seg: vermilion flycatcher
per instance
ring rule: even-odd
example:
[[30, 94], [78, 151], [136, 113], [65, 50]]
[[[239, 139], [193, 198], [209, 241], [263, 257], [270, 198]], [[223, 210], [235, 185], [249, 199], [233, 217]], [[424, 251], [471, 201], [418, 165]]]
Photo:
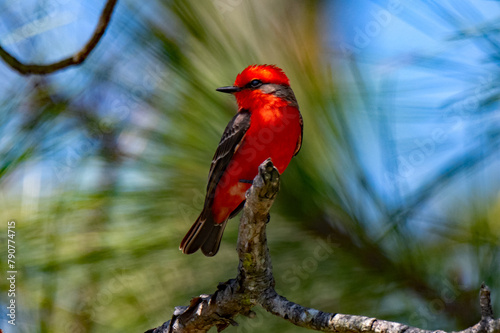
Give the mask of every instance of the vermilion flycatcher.
[[284, 172], [293, 156], [299, 152], [302, 143], [303, 123], [297, 102], [287, 77], [281, 69], [272, 65], [254, 65], [247, 68], [237, 75], [234, 85], [215, 89], [220, 92], [229, 93], [235, 95], [239, 110], [226, 127], [212, 161], [209, 173], [207, 189], [203, 210], [182, 241], [180, 247], [183, 253], [190, 254], [196, 252], [200, 247], [205, 256], [213, 256], [218, 252], [223, 232], [229, 218], [233, 217], [242, 209], [245, 202], [245, 195], [258, 171], [258, 166], [270, 157], [280, 174]]

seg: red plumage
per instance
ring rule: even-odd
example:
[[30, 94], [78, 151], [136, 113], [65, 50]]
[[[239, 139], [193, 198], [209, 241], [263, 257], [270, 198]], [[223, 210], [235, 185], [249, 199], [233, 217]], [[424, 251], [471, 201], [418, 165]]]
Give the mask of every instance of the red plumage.
[[244, 204], [246, 191], [251, 187], [250, 183], [258, 173], [258, 166], [265, 160], [270, 157], [280, 173], [284, 172], [293, 156], [297, 154], [301, 147], [303, 126], [302, 119], [294, 94], [290, 87], [288, 78], [280, 68], [272, 65], [254, 65], [248, 67], [237, 76], [234, 86], [219, 88], [218, 91], [231, 93], [235, 95], [239, 108], [238, 112], [227, 126], [214, 156], [210, 170], [204, 207], [201, 214], [181, 242], [180, 249], [185, 253], [192, 253], [201, 248], [205, 255], [212, 256], [217, 253], [227, 220], [237, 214]]

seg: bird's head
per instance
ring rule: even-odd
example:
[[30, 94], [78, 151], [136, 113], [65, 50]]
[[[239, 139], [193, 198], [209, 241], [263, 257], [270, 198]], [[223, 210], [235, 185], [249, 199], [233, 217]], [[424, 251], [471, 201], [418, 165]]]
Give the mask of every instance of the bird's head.
[[289, 79], [281, 69], [273, 65], [251, 65], [238, 74], [233, 86], [222, 87], [215, 90], [221, 92], [230, 93], [235, 95], [239, 108], [251, 111], [255, 108], [261, 107], [270, 103], [296, 106], [297, 102], [289, 84]]

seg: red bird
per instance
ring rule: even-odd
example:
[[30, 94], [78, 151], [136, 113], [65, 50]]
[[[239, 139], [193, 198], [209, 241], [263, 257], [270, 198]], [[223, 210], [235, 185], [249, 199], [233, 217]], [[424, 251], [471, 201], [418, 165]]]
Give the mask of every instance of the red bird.
[[247, 68], [237, 75], [234, 85], [215, 89], [220, 92], [230, 93], [235, 96], [239, 108], [237, 113], [228, 124], [223, 134], [212, 161], [208, 179], [207, 191], [202, 212], [181, 242], [180, 249], [187, 254], [195, 253], [200, 247], [205, 256], [213, 256], [218, 252], [223, 232], [229, 218], [233, 217], [242, 209], [245, 202], [245, 195], [258, 171], [258, 166], [270, 156], [280, 174], [284, 172], [292, 158], [299, 152], [302, 143], [303, 123], [297, 102], [286, 75], [280, 68], [272, 65], [254, 65]]

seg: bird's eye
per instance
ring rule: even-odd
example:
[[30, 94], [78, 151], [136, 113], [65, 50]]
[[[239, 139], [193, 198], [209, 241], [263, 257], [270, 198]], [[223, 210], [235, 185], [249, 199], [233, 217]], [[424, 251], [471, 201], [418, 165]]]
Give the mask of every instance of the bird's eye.
[[251, 81], [250, 81], [248, 85], [251, 88], [256, 88], [260, 86], [261, 84], [262, 86], [262, 81], [258, 80], [259, 79], [255, 79]]

